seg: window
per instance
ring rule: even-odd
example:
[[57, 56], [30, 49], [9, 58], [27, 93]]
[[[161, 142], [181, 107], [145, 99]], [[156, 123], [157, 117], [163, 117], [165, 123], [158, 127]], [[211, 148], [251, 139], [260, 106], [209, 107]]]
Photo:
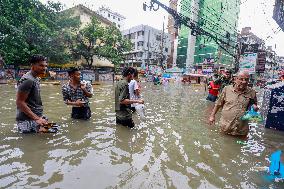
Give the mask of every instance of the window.
[[118, 23], [118, 28], [120, 28], [120, 25]]
[[117, 17], [113, 16], [113, 20], [114, 19]]
[[168, 52], [168, 48], [165, 48], [165, 52]]
[[137, 46], [143, 46], [144, 44], [144, 42], [143, 41], [139, 41], [137, 44]]
[[118, 21], [120, 21], [120, 18], [118, 18]]
[[135, 39], [135, 33], [132, 33], [131, 35], [131, 39]]
[[156, 39], [157, 41], [161, 41], [161, 36], [160, 35], [156, 35]]
[[110, 14], [108, 12], [108, 17], [110, 17]]
[[137, 35], [138, 33], [138, 36], [143, 36], [144, 35], [144, 31], [138, 31]]

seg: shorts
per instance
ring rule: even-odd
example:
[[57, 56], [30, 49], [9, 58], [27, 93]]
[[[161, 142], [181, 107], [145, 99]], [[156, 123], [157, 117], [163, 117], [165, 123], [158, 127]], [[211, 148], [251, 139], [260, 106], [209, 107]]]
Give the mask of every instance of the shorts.
[[75, 119], [81, 119], [86, 120], [90, 119], [91, 116], [91, 112], [90, 107], [72, 107], [72, 110], [71, 117]]
[[[40, 126], [36, 121], [32, 120], [26, 120], [22, 121], [17, 121], [17, 127], [19, 132], [22, 133], [38, 133], [39, 131]], [[47, 118], [43, 116], [44, 119], [48, 120]]]
[[211, 95], [213, 94], [208, 94], [207, 98], [205, 99], [213, 102], [215, 102], [216, 101], [218, 97], [216, 96]]
[[117, 118], [116, 119], [116, 123], [118, 124], [122, 124], [120, 125], [126, 126], [130, 128], [133, 128], [135, 125], [132, 118], [130, 119], [125, 120], [121, 120]]

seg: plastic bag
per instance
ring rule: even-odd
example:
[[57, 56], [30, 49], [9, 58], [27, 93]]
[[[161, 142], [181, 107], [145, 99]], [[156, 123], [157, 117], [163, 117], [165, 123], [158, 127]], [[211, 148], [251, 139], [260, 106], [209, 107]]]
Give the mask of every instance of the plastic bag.
[[145, 109], [144, 104], [137, 104], [135, 107], [136, 111], [142, 120], [145, 120]]
[[257, 113], [251, 105], [249, 112], [248, 110], [245, 114], [245, 116], [244, 114], [241, 118], [241, 120], [245, 121], [243, 120], [246, 120], [254, 122], [261, 122], [263, 121], [262, 117], [258, 111]]

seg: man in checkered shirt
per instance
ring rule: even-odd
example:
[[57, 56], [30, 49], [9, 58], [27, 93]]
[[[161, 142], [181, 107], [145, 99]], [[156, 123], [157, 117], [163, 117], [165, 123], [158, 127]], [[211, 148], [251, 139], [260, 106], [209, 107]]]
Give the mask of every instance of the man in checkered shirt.
[[70, 78], [69, 82], [63, 85], [62, 88], [63, 99], [66, 104], [72, 106], [72, 110], [71, 117], [75, 119], [82, 119], [86, 120], [90, 118], [91, 116], [91, 111], [89, 105], [89, 98], [91, 98], [93, 94], [93, 91], [92, 86], [90, 83], [83, 81], [80, 80], [81, 73], [77, 68], [73, 68], [68, 71], [69, 78]]

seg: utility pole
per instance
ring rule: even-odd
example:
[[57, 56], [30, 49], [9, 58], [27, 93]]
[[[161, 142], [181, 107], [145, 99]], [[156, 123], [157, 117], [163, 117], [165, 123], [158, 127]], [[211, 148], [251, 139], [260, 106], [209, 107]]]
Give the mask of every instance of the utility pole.
[[148, 50], [147, 55], [147, 59], [148, 57], [147, 61], [148, 67], [150, 63], [149, 57], [150, 58], [149, 56], [150, 52], [149, 53], [150, 45], [150, 39], [149, 41], [150, 37], [150, 29], [148, 32], [148, 41], [147, 43], [148, 45], [147, 44], [148, 48], [147, 52]]
[[164, 16], [163, 23], [162, 37], [161, 42], [161, 66], [163, 70], [164, 68], [163, 62], [164, 60], [164, 53], [163, 55], [164, 49], [164, 21], [165, 17]]

